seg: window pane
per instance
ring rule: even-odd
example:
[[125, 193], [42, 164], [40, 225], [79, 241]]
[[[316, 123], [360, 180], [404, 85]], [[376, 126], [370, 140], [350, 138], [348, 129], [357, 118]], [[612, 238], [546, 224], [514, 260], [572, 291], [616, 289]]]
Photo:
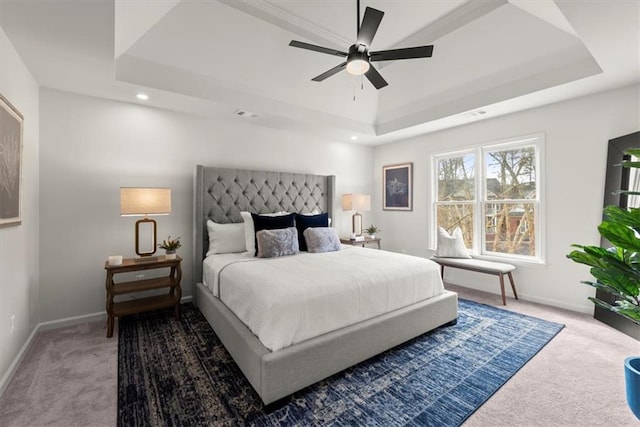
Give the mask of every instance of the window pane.
[[535, 239], [535, 226], [534, 203], [489, 203], [485, 205], [485, 251], [532, 256], [536, 256]]
[[469, 249], [473, 248], [473, 226], [474, 204], [466, 204], [446, 205], [437, 205], [437, 225], [445, 229], [451, 234], [456, 227], [460, 227], [464, 238], [465, 246]]
[[513, 149], [487, 152], [485, 153], [487, 200], [524, 199], [537, 199], [536, 191], [535, 148], [534, 146]]
[[441, 159], [438, 160], [438, 188], [437, 201], [446, 201], [475, 200], [475, 185], [474, 176], [475, 158], [473, 154], [467, 154], [463, 156]]

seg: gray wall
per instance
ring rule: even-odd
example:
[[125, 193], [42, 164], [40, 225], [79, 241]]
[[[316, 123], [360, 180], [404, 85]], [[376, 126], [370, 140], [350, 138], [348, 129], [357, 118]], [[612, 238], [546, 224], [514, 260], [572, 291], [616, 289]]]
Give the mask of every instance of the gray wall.
[[[251, 125], [229, 113], [229, 120], [223, 122], [131, 104], [99, 99], [46, 89], [41, 89], [42, 144], [40, 148], [41, 204], [41, 272], [42, 276], [40, 321], [49, 321], [104, 311], [105, 299], [103, 263], [108, 255], [134, 256], [134, 226], [136, 218], [124, 218], [119, 215], [119, 186], [155, 186], [172, 188], [172, 215], [156, 217], [159, 238], [182, 235], [183, 247], [178, 251], [185, 260], [183, 267], [183, 295], [191, 295], [192, 231], [192, 182], [195, 164], [337, 175], [337, 200], [343, 192], [371, 192], [372, 147], [328, 141], [309, 135]], [[350, 213], [338, 211], [334, 224], [341, 234], [348, 235], [350, 228]]]
[[[22, 200], [23, 220], [22, 225], [4, 228], [0, 228], [0, 390], [5, 386], [9, 368], [38, 322], [39, 256], [38, 246], [39, 230], [38, 158], [39, 136], [39, 102], [38, 85], [0, 27], [0, 93], [12, 103], [24, 116], [23, 153], [22, 164]], [[10, 319], [15, 315], [13, 335], [10, 330]]]
[[[639, 86], [624, 88], [483, 121], [376, 148], [374, 152], [374, 214], [387, 248], [420, 256], [430, 256], [436, 244], [429, 241], [430, 194], [432, 183], [431, 158], [433, 154], [540, 132], [546, 135], [545, 156], [542, 160], [545, 196], [544, 201], [546, 226], [543, 231], [546, 264], [519, 263], [515, 276], [519, 296], [524, 299], [584, 312], [593, 312], [593, 304], [585, 298], [594, 293], [593, 289], [579, 282], [589, 278], [588, 268], [571, 262], [565, 257], [572, 243], [599, 244], [597, 226], [601, 220], [606, 157], [608, 140], [640, 129]], [[382, 165], [408, 162], [414, 162], [414, 208], [412, 212], [381, 211], [382, 179]], [[450, 269], [446, 276], [451, 282], [499, 294], [498, 280], [493, 276], [474, 274]]]

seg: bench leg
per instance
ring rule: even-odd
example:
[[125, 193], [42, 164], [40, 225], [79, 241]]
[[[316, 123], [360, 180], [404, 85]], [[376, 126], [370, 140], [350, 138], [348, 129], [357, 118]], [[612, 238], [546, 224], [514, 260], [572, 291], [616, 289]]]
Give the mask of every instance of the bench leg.
[[499, 273], [499, 276], [501, 291], [503, 305], [507, 306], [506, 305], [506, 300], [504, 282], [504, 277], [503, 273]]
[[513, 277], [511, 272], [508, 272], [508, 275], [510, 282], [514, 295], [515, 299], [518, 300], [518, 298], [517, 294]]

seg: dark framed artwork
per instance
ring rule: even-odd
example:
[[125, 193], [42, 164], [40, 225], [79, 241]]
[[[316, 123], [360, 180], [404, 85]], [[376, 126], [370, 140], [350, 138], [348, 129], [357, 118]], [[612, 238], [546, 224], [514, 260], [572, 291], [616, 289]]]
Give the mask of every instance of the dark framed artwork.
[[12, 226], [21, 224], [22, 218], [21, 202], [22, 198], [22, 156], [23, 134], [23, 116], [7, 99], [0, 95], [0, 227]]
[[402, 164], [383, 166], [383, 210], [397, 210], [412, 211], [412, 162]]

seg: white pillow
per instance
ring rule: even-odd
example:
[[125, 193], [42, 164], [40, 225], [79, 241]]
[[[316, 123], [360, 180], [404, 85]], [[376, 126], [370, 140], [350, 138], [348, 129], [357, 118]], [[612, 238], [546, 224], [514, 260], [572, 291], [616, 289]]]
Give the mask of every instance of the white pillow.
[[472, 258], [464, 245], [463, 235], [460, 227], [456, 227], [451, 236], [444, 228], [438, 227], [437, 246], [435, 257], [461, 258]]
[[[255, 228], [251, 213], [244, 211], [240, 211], [244, 224], [244, 242], [246, 251], [252, 254], [256, 254], [255, 232]], [[265, 214], [258, 214], [265, 216], [279, 216], [288, 215], [289, 213], [285, 211], [275, 212], [277, 213]]]
[[244, 231], [245, 227], [244, 223], [234, 223], [220, 224], [210, 220], [208, 220], [207, 225], [209, 240], [209, 249], [206, 255], [243, 252], [246, 251]]

